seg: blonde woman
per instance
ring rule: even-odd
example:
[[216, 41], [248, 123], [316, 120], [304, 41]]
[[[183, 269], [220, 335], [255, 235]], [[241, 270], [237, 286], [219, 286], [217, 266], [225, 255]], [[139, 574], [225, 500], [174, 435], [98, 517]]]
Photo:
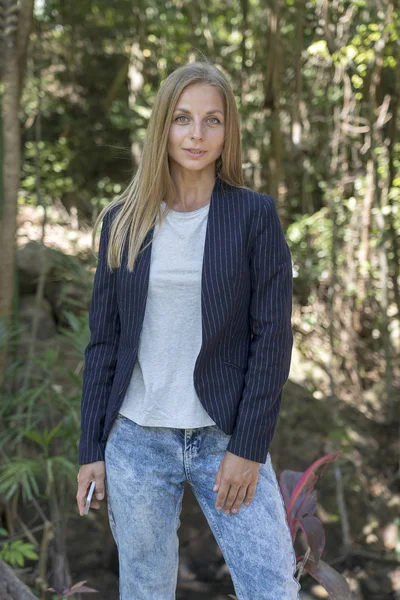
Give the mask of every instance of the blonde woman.
[[248, 189], [243, 182], [239, 115], [231, 87], [222, 72], [209, 61], [186, 64], [168, 75], [155, 98], [140, 166], [125, 192], [104, 209], [95, 223], [93, 239], [100, 220], [104, 217], [89, 317], [91, 338], [85, 351], [77, 503], [81, 515], [90, 483], [96, 481], [96, 497], [90, 505], [98, 509], [106, 491], [109, 521], [119, 554], [120, 600], [174, 600], [178, 570], [178, 531], [185, 480], [190, 484], [226, 560], [238, 600], [298, 600], [299, 583], [295, 579], [295, 556], [282, 499], [269, 451], [290, 366], [293, 339], [291, 327], [292, 291], [292, 262], [273, 198]]

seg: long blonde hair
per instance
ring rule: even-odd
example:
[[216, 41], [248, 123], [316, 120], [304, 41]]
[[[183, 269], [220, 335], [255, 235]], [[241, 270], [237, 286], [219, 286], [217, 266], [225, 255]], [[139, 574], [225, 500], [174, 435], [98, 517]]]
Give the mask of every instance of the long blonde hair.
[[120, 267], [123, 249], [128, 236], [129, 240], [127, 268], [131, 273], [143, 241], [151, 228], [160, 208], [160, 203], [166, 196], [173, 197], [178, 194], [169, 170], [167, 147], [169, 130], [176, 104], [183, 90], [191, 84], [204, 83], [218, 88], [224, 103], [225, 117], [225, 136], [223, 158], [219, 157], [216, 162], [216, 175], [228, 183], [236, 187], [245, 187], [243, 178], [241, 148], [240, 120], [232, 88], [222, 72], [210, 60], [191, 62], [178, 68], [165, 79], [156, 96], [148, 126], [146, 138], [140, 163], [135, 174], [124, 191], [107, 205], [100, 213], [95, 222], [92, 235], [92, 247], [94, 251], [96, 229], [107, 212], [117, 205], [122, 205], [122, 209], [118, 210], [110, 228], [107, 255], [107, 262], [110, 269]]

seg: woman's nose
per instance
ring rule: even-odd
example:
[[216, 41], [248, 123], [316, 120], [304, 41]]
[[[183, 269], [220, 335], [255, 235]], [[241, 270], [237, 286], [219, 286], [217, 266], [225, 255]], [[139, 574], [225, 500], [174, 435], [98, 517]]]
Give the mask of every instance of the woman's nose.
[[197, 122], [195, 120], [192, 126], [191, 137], [202, 138], [203, 136], [203, 126], [201, 122]]

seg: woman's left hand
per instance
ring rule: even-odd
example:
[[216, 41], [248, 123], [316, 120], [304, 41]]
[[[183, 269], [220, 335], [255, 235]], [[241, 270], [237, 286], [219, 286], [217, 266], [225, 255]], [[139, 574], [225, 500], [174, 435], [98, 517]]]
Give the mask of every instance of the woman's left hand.
[[249, 505], [254, 496], [258, 480], [260, 463], [241, 457], [227, 451], [219, 466], [215, 481], [215, 485], [213, 491], [218, 491], [216, 503], [216, 509], [220, 510], [225, 502], [224, 513], [227, 514], [231, 510], [232, 513], [237, 513], [242, 502], [247, 506]]

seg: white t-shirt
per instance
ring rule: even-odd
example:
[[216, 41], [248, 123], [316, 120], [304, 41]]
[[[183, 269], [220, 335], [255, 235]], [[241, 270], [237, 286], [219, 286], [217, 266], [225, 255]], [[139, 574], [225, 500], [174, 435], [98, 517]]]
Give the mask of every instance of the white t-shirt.
[[[181, 212], [171, 209], [161, 226], [158, 220], [155, 226], [152, 244], [148, 293], [142, 331], [140, 337], [137, 357], [129, 385], [119, 412], [140, 425], [180, 428], [196, 428], [215, 424], [202, 405], [194, 388], [193, 373], [195, 362], [201, 347], [202, 335], [201, 304], [201, 281], [204, 246], [209, 208], [208, 204], [193, 211]], [[162, 200], [160, 210], [165, 211], [166, 205]]]

